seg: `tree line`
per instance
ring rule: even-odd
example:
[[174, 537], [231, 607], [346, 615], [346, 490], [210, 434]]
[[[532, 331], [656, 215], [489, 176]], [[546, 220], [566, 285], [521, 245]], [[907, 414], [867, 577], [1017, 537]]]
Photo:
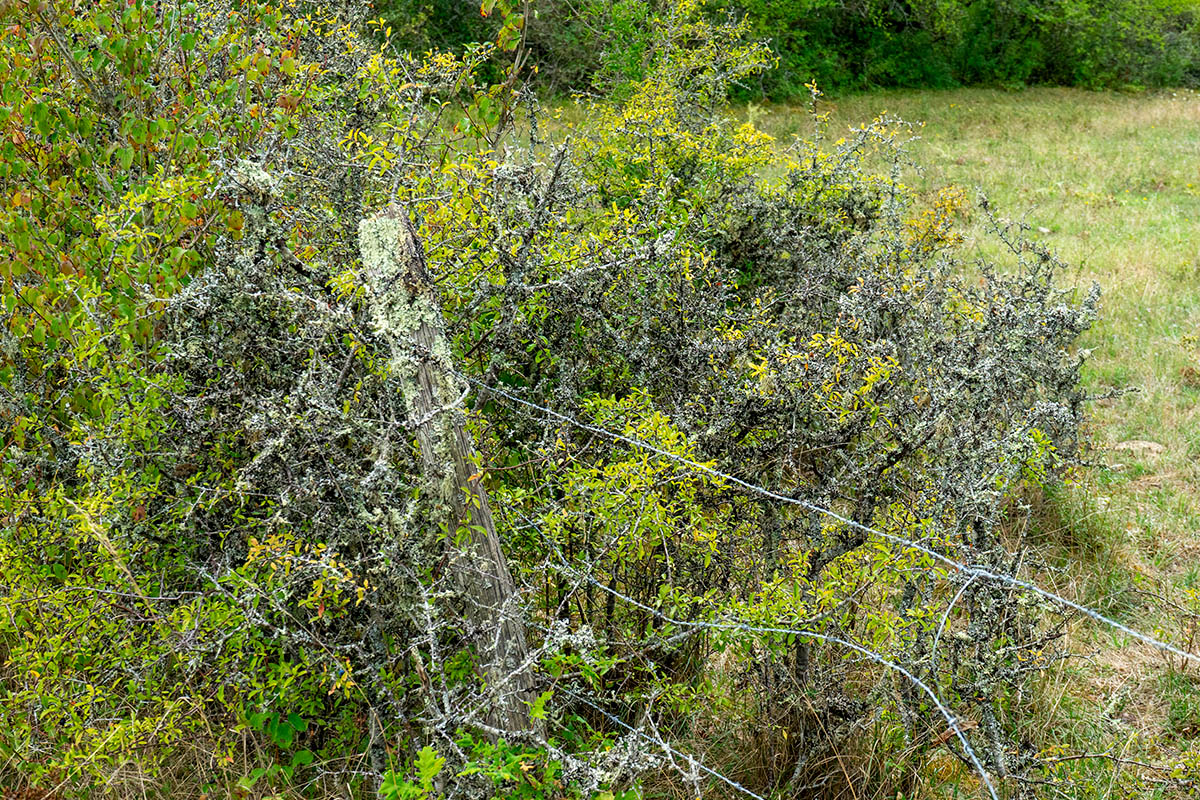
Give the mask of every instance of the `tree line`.
[[[753, 36], [769, 43], [777, 67], [732, 90], [741, 99], [803, 100], [810, 81], [836, 93], [886, 87], [943, 88], [971, 85], [1014, 87], [1042, 84], [1104, 88], [1191, 86], [1200, 81], [1200, 5], [1191, 0], [712, 0], [704, 4], [704, 12], [715, 20], [731, 15], [746, 21]], [[617, 77], [630, 80], [644, 76], [653, 34], [646, 22], [661, 9], [661, 0], [530, 0], [523, 12], [528, 21], [530, 45], [547, 89], [563, 93], [589, 90], [596, 81]], [[500, 22], [480, 15], [472, 0], [384, 0], [375, 6], [394, 27], [399, 45], [416, 50], [456, 48], [495, 37]]]

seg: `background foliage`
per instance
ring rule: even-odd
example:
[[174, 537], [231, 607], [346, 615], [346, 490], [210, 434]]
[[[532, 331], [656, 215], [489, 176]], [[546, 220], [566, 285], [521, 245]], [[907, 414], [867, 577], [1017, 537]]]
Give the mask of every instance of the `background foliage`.
[[[805, 84], [814, 81], [829, 91], [843, 92], [878, 87], [947, 87], [978, 84], [1017, 87], [1033, 84], [1080, 86], [1089, 88], [1193, 85], [1200, 80], [1200, 8], [1194, 0], [811, 0], [713, 0], [705, 6], [714, 19], [726, 13], [746, 17], [753, 37], [768, 41], [779, 65], [734, 90], [738, 97], [780, 100], [806, 96]], [[661, 9], [657, 0], [621, 0], [614, 2], [535, 0], [529, 3], [529, 45], [544, 74], [544, 89], [585, 90], [595, 75], [637, 77], [645, 70], [650, 31], [643, 21]], [[381, 0], [375, 7], [403, 32], [398, 44], [418, 49], [434, 46], [454, 48], [493, 35], [487, 21], [471, 13], [471, 0], [444, 0], [435, 4], [412, 0]]]

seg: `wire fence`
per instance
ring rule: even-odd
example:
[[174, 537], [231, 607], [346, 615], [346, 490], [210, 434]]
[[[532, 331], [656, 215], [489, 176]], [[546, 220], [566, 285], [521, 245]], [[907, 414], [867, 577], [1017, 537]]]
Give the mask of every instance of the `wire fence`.
[[[1200, 662], [1200, 656], [1124, 624], [1100, 612], [1021, 578], [957, 560], [921, 543], [861, 523], [812, 502], [785, 495], [639, 439], [592, 424], [461, 373], [457, 377], [531, 416], [542, 415], [583, 431], [651, 453], [768, 500], [805, 509], [936, 560], [966, 579], [939, 623], [933, 644], [935, 652], [953, 607], [972, 583], [986, 580], [1031, 593], [1127, 635], [1158, 650], [1187, 660]], [[998, 789], [971, 744], [959, 719], [931, 686], [908, 669], [869, 648], [845, 638], [804, 628], [757, 625], [738, 620], [697, 621], [675, 618], [573, 568], [564, 560], [560, 569], [664, 623], [687, 630], [733, 631], [742, 633], [791, 635], [843, 647], [901, 676], [928, 697], [964, 751], [960, 757], [979, 775], [982, 788], [992, 800], [999, 800]], [[681, 752], [660, 736], [652, 735], [623, 721], [586, 698], [570, 692], [569, 696], [600, 713], [605, 719], [663, 750], [671, 759], [680, 758], [692, 769], [711, 777], [753, 800], [765, 800], [762, 796], [733, 779], [703, 764], [697, 757]]]
[[691, 621], [675, 619], [604, 584], [588, 575], [579, 576], [622, 601], [652, 615], [661, 621], [680, 627], [715, 630], [738, 631], [749, 633], [767, 633], [799, 636], [842, 646], [861, 654], [869, 660], [896, 672], [922, 691], [931, 701], [962, 745], [967, 758], [982, 780], [992, 798], [998, 800], [996, 790], [983, 766], [966, 737], [957, 718], [941, 700], [933, 689], [910, 671], [870, 649], [846, 639], [805, 629], [753, 625], [737, 622], [720, 623]]
[[1200, 654], [1189, 652], [1130, 627], [1095, 610], [1032, 583], [1013, 576], [955, 560], [921, 543], [865, 525], [828, 509], [802, 499], [786, 496], [738, 478], [715, 468], [668, 451], [646, 442], [589, 424], [496, 387], [487, 385], [469, 376], [461, 375], [463, 379], [484, 390], [520, 406], [537, 411], [585, 431], [653, 453], [766, 498], [821, 514], [867, 534], [877, 536], [893, 543], [928, 556], [969, 578], [993, 581], [1034, 593], [1049, 601], [1077, 612], [1160, 650], [1200, 664]]

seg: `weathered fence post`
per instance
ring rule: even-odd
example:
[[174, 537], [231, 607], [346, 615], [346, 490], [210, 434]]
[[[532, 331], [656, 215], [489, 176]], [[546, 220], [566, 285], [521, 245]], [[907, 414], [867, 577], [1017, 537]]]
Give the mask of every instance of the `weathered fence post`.
[[510, 733], [532, 730], [528, 704], [533, 684], [526, 641], [511, 576], [497, 536], [485, 488], [479, 480], [476, 455], [461, 412], [466, 386], [456, 376], [440, 310], [428, 278], [423, 251], [405, 211], [393, 206], [360, 223], [360, 251], [376, 326], [390, 342], [392, 370], [401, 382], [408, 420], [415, 432], [429, 491], [445, 513], [452, 551], [451, 569], [467, 600], [473, 624], [486, 632], [476, 641], [492, 694], [488, 716], [490, 726]]

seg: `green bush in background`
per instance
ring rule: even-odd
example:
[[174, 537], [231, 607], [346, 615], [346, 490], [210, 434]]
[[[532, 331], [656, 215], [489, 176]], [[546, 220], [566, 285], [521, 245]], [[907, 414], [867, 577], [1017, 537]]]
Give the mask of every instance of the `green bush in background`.
[[[805, 95], [808, 81], [841, 92], [879, 87], [938, 88], [977, 84], [1017, 87], [1034, 83], [1106, 88], [1193, 85], [1200, 79], [1200, 4], [1193, 0], [795, 0], [714, 0], [706, 5], [713, 16], [745, 16], [753, 36], [769, 41], [779, 66], [738, 91], [744, 97], [766, 97], [779, 100]], [[593, 79], [636, 78], [646, 69], [648, 18], [658, 10], [655, 0], [596, 1], [530, 0], [527, 36], [545, 88], [554, 91], [588, 89]], [[480, 16], [473, 0], [380, 0], [375, 8], [397, 28], [399, 46], [421, 50], [436, 46], [453, 48], [494, 36], [490, 21]]]

